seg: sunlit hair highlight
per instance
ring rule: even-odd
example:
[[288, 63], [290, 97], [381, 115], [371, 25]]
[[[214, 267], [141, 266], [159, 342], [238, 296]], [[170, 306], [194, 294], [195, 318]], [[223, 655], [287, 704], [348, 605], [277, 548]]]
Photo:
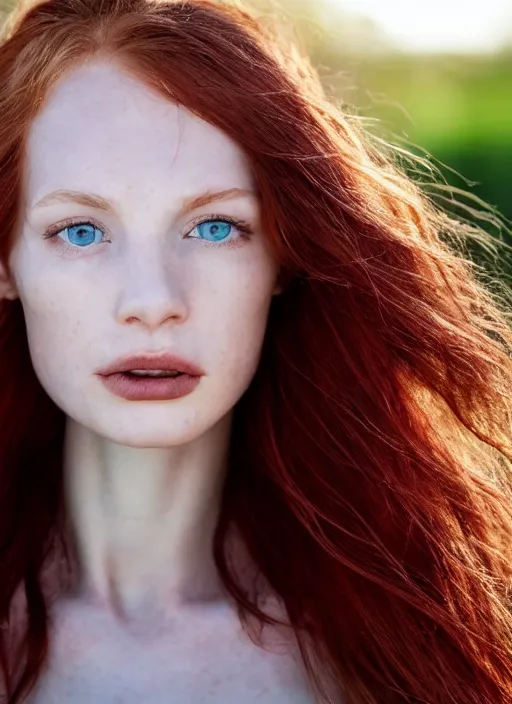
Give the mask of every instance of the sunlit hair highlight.
[[[0, 257], [6, 266], [23, 214], [23, 165], [29, 127], [55, 84], [72, 69], [92, 60], [110, 60], [167, 98], [183, 105], [233, 138], [249, 155], [261, 198], [262, 225], [281, 265], [285, 291], [273, 300], [261, 361], [254, 380], [235, 410], [229, 469], [214, 544], [214, 557], [224, 584], [237, 603], [241, 619], [257, 643], [255, 624], [273, 621], [260, 605], [258, 592], [244, 588], [229, 558], [229, 531], [237, 529], [265, 581], [284, 604], [319, 701], [352, 704], [508, 704], [512, 699], [512, 618], [510, 608], [512, 568], [512, 337], [509, 293], [499, 279], [467, 255], [468, 244], [504, 258], [509, 250], [477, 226], [449, 214], [399, 164], [405, 153], [373, 138], [358, 119], [326, 96], [319, 77], [307, 58], [240, 4], [202, 0], [51, 0], [21, 4], [5, 25], [0, 49]], [[64, 539], [66, 519], [62, 487], [63, 414], [46, 395], [32, 370], [20, 301], [3, 301], [0, 310], [0, 618], [3, 622], [0, 657], [9, 704], [20, 704], [37, 680], [48, 657], [48, 599], [42, 570]], [[22, 590], [27, 614], [21, 636], [10, 629], [16, 592]]]

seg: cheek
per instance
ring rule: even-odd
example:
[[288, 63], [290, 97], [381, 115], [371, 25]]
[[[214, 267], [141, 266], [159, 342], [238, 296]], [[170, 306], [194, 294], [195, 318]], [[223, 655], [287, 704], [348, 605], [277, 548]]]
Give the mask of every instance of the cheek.
[[81, 339], [82, 331], [88, 330], [90, 336], [94, 331], [89, 329], [92, 322], [89, 318], [94, 308], [94, 304], [83, 297], [70, 280], [61, 281], [58, 277], [44, 277], [24, 278], [25, 285], [19, 291], [20, 298], [24, 313], [30, 354], [35, 371], [43, 386], [47, 387], [49, 381], [65, 377], [65, 370], [79, 366], [80, 360], [87, 351], [87, 340]]
[[[22, 242], [13, 264], [16, 282], [28, 327], [34, 331], [48, 328], [52, 329], [64, 324], [68, 326], [75, 323], [85, 308], [88, 296], [84, 296], [85, 289], [83, 276], [73, 267], [58, 259], [55, 254], [33, 244]], [[92, 286], [88, 289], [94, 291]]]
[[91, 302], [74, 289], [72, 281], [59, 281], [49, 277], [44, 281], [32, 280], [30, 287], [26, 287], [19, 293], [24, 312], [29, 334], [37, 334], [39, 338], [44, 335], [50, 338], [63, 334], [73, 339], [79, 327], [79, 322], [84, 319], [91, 307]]
[[236, 369], [244, 376], [252, 375], [256, 368], [266, 328], [274, 281], [267, 271], [262, 274], [261, 270], [249, 270], [245, 276], [234, 277], [237, 282], [236, 286], [224, 286], [216, 291], [212, 291], [204, 305], [201, 316], [208, 331], [207, 338], [218, 356], [218, 366], [230, 372]]

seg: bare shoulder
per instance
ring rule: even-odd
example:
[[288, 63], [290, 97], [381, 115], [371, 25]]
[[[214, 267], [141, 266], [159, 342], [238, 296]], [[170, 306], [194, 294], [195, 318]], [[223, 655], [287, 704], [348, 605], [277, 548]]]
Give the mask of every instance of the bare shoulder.
[[[102, 614], [82, 605], [66, 604], [59, 609], [51, 639], [50, 662], [26, 704], [88, 704], [93, 701], [103, 704], [224, 704], [243, 702], [249, 704], [316, 704], [304, 668], [296, 642], [289, 629], [265, 627], [264, 648], [256, 646], [243, 629], [236, 614], [224, 608], [197, 621], [177, 619], [174, 625], [158, 637], [122, 632]], [[265, 607], [266, 611], [278, 616], [280, 609], [278, 602]]]

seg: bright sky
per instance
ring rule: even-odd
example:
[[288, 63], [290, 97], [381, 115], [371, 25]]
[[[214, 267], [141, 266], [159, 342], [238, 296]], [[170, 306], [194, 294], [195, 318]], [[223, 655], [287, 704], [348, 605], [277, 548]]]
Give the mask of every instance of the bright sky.
[[366, 14], [376, 21], [389, 35], [407, 49], [425, 51], [485, 51], [503, 44], [506, 38], [512, 43], [512, 0], [328, 0], [341, 7]]

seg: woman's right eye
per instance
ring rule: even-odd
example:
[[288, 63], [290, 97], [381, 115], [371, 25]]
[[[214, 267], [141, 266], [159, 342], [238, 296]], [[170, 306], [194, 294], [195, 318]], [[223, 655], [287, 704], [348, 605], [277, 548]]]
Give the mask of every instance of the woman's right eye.
[[82, 222], [67, 225], [58, 229], [52, 228], [43, 236], [48, 239], [56, 237], [62, 240], [65, 244], [79, 248], [83, 248], [93, 244], [98, 244], [107, 241], [101, 229], [90, 222]]

